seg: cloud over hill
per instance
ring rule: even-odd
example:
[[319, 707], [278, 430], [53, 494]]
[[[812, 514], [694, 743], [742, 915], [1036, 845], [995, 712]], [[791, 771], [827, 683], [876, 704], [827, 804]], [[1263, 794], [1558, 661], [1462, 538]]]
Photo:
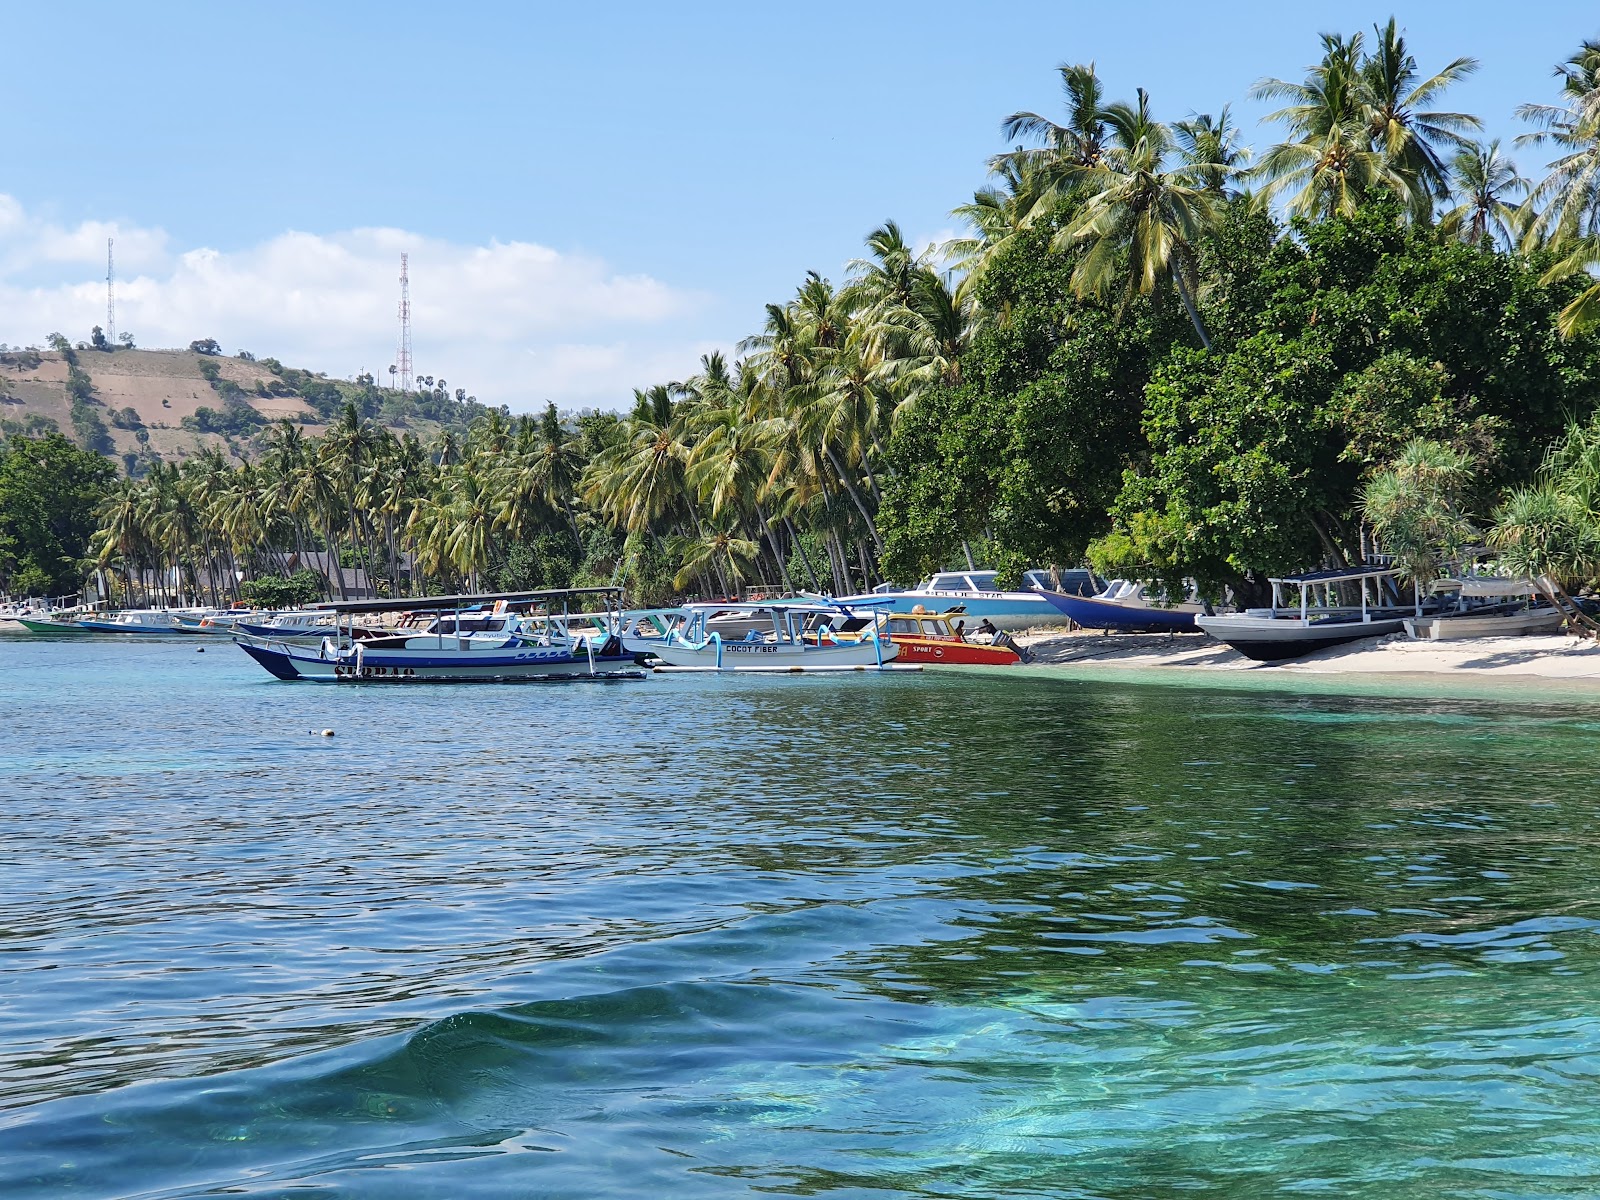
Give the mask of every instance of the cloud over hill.
[[292, 231], [240, 249], [178, 248], [164, 231], [95, 220], [67, 226], [30, 213], [13, 198], [0, 194], [0, 342], [37, 343], [55, 329], [80, 339], [105, 316], [104, 258], [106, 237], [116, 238], [118, 329], [133, 332], [141, 346], [184, 346], [196, 338], [216, 337], [228, 353], [240, 347], [338, 377], [366, 369], [385, 379], [397, 345], [398, 256], [409, 252], [416, 370], [467, 388], [486, 403], [504, 403], [521, 412], [553, 399], [561, 407], [626, 407], [633, 387], [684, 375], [710, 345], [687, 328], [707, 298], [642, 274], [621, 272], [602, 259], [519, 241], [466, 246], [386, 227], [321, 234]]

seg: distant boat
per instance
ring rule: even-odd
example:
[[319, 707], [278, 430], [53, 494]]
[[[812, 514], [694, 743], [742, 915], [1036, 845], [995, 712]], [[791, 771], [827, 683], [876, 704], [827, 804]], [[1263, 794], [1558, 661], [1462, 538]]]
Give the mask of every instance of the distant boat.
[[42, 634], [88, 634], [92, 632], [74, 620], [64, 620], [36, 617], [18, 617], [14, 620], [28, 632]]
[[724, 603], [687, 604], [676, 610], [651, 610], [655, 627], [647, 629], [643, 614], [629, 614], [623, 645], [632, 653], [653, 655], [668, 667], [731, 671], [808, 670], [844, 668], [886, 669], [900, 653], [884, 629], [886, 600], [871, 596], [854, 605], [817, 598], [764, 601], [737, 606], [761, 621], [741, 636], [725, 638], [709, 623], [731, 607]]
[[929, 666], [965, 665], [1008, 666], [1022, 662], [1022, 656], [1002, 630], [991, 643], [973, 640], [970, 629], [965, 635], [956, 632], [949, 613], [936, 614], [911, 612], [891, 614], [887, 626], [889, 637], [899, 650], [898, 661]]
[[92, 633], [127, 635], [150, 635], [165, 636], [180, 635], [186, 632], [180, 625], [174, 610], [158, 609], [131, 609], [110, 614], [103, 619], [96, 617], [83, 617], [76, 622], [85, 630]]
[[1056, 591], [1050, 570], [1030, 570], [1024, 573], [1022, 590], [997, 589], [998, 571], [945, 571], [934, 575], [916, 588], [900, 590], [886, 588], [873, 593], [839, 598], [839, 603], [847, 605], [888, 599], [897, 611], [904, 612], [919, 604], [932, 611], [944, 612], [960, 605], [969, 628], [986, 619], [998, 630], [1014, 631], [1050, 624], [1061, 624], [1064, 613], [1059, 601], [1077, 591], [1093, 593], [1098, 586], [1090, 572], [1081, 570], [1056, 572], [1061, 587]]
[[[1249, 658], [1266, 662], [1282, 661], [1344, 643], [1401, 632], [1406, 618], [1418, 615], [1410, 606], [1402, 607], [1384, 595], [1382, 584], [1399, 573], [1391, 567], [1359, 567], [1272, 578], [1273, 602], [1269, 608], [1248, 609], [1240, 613], [1196, 616], [1195, 625]], [[1358, 583], [1361, 597], [1359, 606], [1334, 603], [1333, 588]], [[1298, 588], [1299, 606], [1285, 604], [1282, 588]], [[1311, 603], [1318, 587], [1323, 589], [1323, 603]]]
[[[618, 637], [620, 589], [588, 588], [395, 600], [334, 602], [317, 607], [335, 617], [335, 629], [315, 647], [239, 633], [234, 642], [278, 679], [336, 682], [526, 682], [589, 679], [638, 679], [646, 674]], [[429, 625], [362, 640], [351, 635], [355, 615], [395, 612], [435, 614]], [[602, 640], [586, 630], [570, 630], [566, 606], [574, 597], [606, 601], [611, 632]]]
[[1175, 605], [1165, 605], [1151, 599], [1141, 583], [1124, 580], [1111, 580], [1099, 594], [1092, 596], [1053, 594], [1051, 598], [1057, 607], [1080, 626], [1091, 629], [1155, 632], [1194, 632], [1197, 628], [1195, 621], [1205, 608], [1199, 600], [1188, 600]]

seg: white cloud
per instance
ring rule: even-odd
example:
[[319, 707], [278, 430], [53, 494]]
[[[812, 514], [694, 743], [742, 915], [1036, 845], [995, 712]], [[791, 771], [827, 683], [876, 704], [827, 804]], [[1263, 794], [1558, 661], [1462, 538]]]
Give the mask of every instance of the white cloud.
[[396, 348], [399, 255], [409, 253], [414, 361], [417, 373], [447, 378], [488, 403], [504, 403], [521, 412], [553, 399], [561, 407], [627, 407], [633, 387], [688, 374], [711, 344], [684, 332], [686, 321], [705, 307], [705, 297], [641, 274], [621, 273], [600, 259], [525, 242], [461, 245], [385, 227], [321, 234], [290, 231], [243, 250], [172, 249], [164, 232], [95, 221], [68, 227], [31, 216], [12, 198], [0, 194], [0, 341], [35, 344], [56, 329], [76, 339], [105, 318], [103, 267], [106, 236], [117, 239], [117, 328], [133, 332], [141, 346], [172, 347], [215, 336], [229, 353], [239, 347], [343, 378], [365, 368], [385, 378]]

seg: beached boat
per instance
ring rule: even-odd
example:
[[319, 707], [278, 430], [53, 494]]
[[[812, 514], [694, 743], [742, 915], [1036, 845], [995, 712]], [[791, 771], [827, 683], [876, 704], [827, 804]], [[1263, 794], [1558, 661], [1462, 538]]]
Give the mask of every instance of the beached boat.
[[1408, 635], [1419, 640], [1447, 640], [1499, 636], [1557, 633], [1565, 617], [1559, 609], [1535, 602], [1540, 588], [1533, 580], [1489, 576], [1463, 575], [1435, 581], [1430, 589], [1433, 593], [1454, 596], [1454, 607], [1429, 616], [1415, 616], [1405, 619], [1404, 627]]
[[[527, 682], [567, 680], [642, 678], [645, 674], [616, 633], [620, 623], [620, 589], [588, 588], [379, 601], [333, 602], [316, 607], [335, 618], [335, 631], [315, 647], [240, 633], [234, 639], [246, 653], [278, 679], [344, 682]], [[356, 616], [399, 612], [433, 615], [428, 625], [363, 640], [352, 635]], [[575, 598], [600, 599], [612, 616], [610, 636], [603, 641], [569, 628], [569, 603]]]
[[1152, 632], [1193, 632], [1197, 630], [1195, 620], [1206, 608], [1199, 600], [1191, 599], [1171, 605], [1149, 595], [1144, 585], [1135, 581], [1111, 580], [1102, 591], [1092, 597], [1067, 594], [1052, 594], [1051, 598], [1057, 607], [1080, 626], [1092, 629]]
[[[1273, 601], [1269, 608], [1255, 608], [1236, 613], [1197, 616], [1195, 625], [1247, 657], [1266, 662], [1283, 661], [1339, 644], [1401, 632], [1406, 618], [1425, 614], [1397, 604], [1392, 590], [1386, 595], [1383, 585], [1398, 573], [1392, 567], [1362, 567], [1318, 572], [1272, 579]], [[1334, 588], [1358, 587], [1360, 604], [1348, 604], [1335, 599]], [[1286, 605], [1282, 588], [1298, 588], [1299, 607]], [[1312, 603], [1317, 588], [1324, 590], [1321, 604]]]
[[1012, 631], [1064, 622], [1060, 600], [1080, 590], [1093, 594], [1098, 585], [1088, 571], [1061, 571], [1031, 570], [1024, 573], [1024, 589], [1013, 591], [997, 589], [997, 571], [958, 571], [937, 573], [916, 588], [903, 590], [884, 589], [873, 593], [840, 598], [839, 603], [846, 605], [888, 600], [896, 611], [905, 612], [919, 604], [931, 611], [941, 612], [960, 606], [972, 627], [987, 619], [996, 629]]
[[684, 604], [660, 624], [654, 637], [641, 634], [636, 614], [631, 614], [623, 646], [633, 653], [653, 655], [665, 666], [730, 671], [810, 670], [838, 668], [886, 668], [901, 653], [885, 632], [887, 604], [874, 596], [856, 604], [816, 599], [765, 601], [739, 606], [762, 617], [762, 627], [749, 629], [741, 638], [727, 639], [707, 625], [712, 618], [730, 608], [726, 603]]
[[89, 634], [91, 631], [78, 623], [76, 619], [32, 616], [14, 618], [20, 627], [30, 633], [58, 635]]

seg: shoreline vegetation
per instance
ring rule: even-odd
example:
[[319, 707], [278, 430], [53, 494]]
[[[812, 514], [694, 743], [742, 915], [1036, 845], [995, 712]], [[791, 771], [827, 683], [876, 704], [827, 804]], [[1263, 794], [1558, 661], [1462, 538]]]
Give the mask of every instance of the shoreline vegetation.
[[352, 403], [316, 437], [285, 421], [266, 432], [259, 457], [238, 463], [214, 452], [118, 481], [63, 437], [8, 438], [0, 462], [0, 586], [13, 593], [74, 592], [89, 575], [123, 604], [345, 594], [345, 570], [294, 576], [305, 561], [343, 564], [389, 595], [620, 584], [636, 606], [737, 593], [748, 584], [846, 594], [977, 561], [1013, 584], [1027, 566], [1077, 566], [1257, 606], [1272, 577], [1390, 554], [1422, 588], [1450, 561], [1485, 543], [1497, 570], [1550, 578], [1564, 592], [1592, 591], [1600, 574], [1600, 201], [1600, 40], [1586, 42], [1557, 67], [1554, 93], [1518, 109], [1538, 177], [1524, 178], [1508, 147], [1478, 141], [1480, 120], [1444, 107], [1451, 86], [1478, 68], [1467, 56], [1423, 68], [1394, 23], [1325, 37], [1301, 79], [1263, 78], [1254, 93], [1282, 104], [1267, 120], [1274, 141], [1256, 155], [1226, 108], [1167, 120], [1142, 86], [1118, 99], [1090, 64], [1061, 65], [1059, 111], [1006, 116], [987, 185], [954, 210], [969, 234], [923, 251], [890, 220], [874, 230], [838, 285], [814, 270], [729, 357], [709, 353], [685, 379], [638, 388], [630, 412], [515, 417], [498, 407], [430, 441], [378, 427]]

